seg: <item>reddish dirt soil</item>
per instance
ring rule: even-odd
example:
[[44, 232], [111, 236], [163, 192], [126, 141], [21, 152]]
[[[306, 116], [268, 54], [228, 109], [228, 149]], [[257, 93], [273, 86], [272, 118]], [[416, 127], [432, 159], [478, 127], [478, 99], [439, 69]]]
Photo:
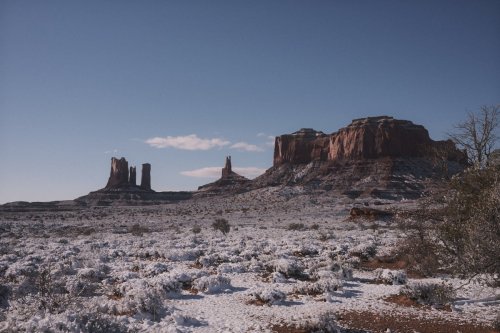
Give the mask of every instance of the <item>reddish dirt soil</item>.
[[[385, 298], [384, 297], [384, 301], [388, 302], [407, 307], [413, 307], [427, 309], [431, 309], [432, 307], [427, 305], [423, 305], [411, 299], [405, 295], [392, 295]], [[444, 306], [436, 309], [443, 311], [452, 312], [451, 307], [450, 305], [446, 305]]]
[[340, 314], [339, 319], [339, 323], [343, 326], [351, 328], [367, 330], [376, 333], [385, 333], [388, 328], [394, 333], [412, 333], [414, 332], [425, 333], [500, 333], [492, 328], [472, 322], [460, 322], [442, 319], [433, 319], [411, 318], [403, 316], [398, 316], [389, 314], [353, 311], [348, 311]]
[[395, 270], [406, 269], [408, 277], [416, 279], [423, 278], [424, 276], [418, 272], [412, 270], [410, 266], [408, 261], [404, 258], [392, 257], [377, 257], [366, 261], [362, 261], [360, 265], [362, 269], [370, 270], [374, 270], [378, 268]]

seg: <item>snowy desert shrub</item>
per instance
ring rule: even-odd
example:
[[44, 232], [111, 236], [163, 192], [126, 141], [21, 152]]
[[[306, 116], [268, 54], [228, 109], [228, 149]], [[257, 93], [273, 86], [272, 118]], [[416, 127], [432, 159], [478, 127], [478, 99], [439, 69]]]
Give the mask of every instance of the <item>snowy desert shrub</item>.
[[279, 290], [270, 287], [266, 288], [256, 288], [248, 292], [248, 294], [251, 298], [250, 303], [255, 303], [261, 305], [274, 305], [279, 304], [285, 301], [286, 297], [285, 293]]
[[335, 313], [328, 311], [330, 312], [325, 312], [321, 314], [316, 318], [310, 321], [300, 324], [298, 328], [302, 331], [317, 333], [342, 333], [346, 331], [340, 327], [337, 323], [338, 319]]
[[367, 260], [372, 257], [375, 256], [377, 247], [375, 243], [373, 242], [369, 242], [365, 243], [362, 243], [354, 247], [349, 250], [349, 255], [358, 257], [362, 259], [363, 260]]
[[291, 223], [287, 226], [287, 230], [294, 231], [306, 230], [306, 226], [302, 223]]
[[229, 257], [224, 253], [213, 253], [215, 254], [210, 254], [203, 256], [201, 256], [195, 261], [199, 264], [204, 267], [213, 267], [225, 262], [229, 262]]
[[399, 285], [403, 285], [406, 283], [407, 279], [406, 272], [402, 270], [394, 270], [378, 268], [374, 272], [375, 276], [375, 280], [378, 282], [386, 284]]
[[243, 273], [246, 271], [245, 266], [239, 263], [222, 263], [217, 267], [217, 271], [219, 274], [226, 273]]
[[217, 231], [219, 231], [224, 235], [226, 235], [230, 230], [230, 225], [228, 221], [226, 219], [222, 218], [217, 218], [212, 224], [212, 228]]
[[191, 229], [192, 233], [196, 235], [197, 234], [201, 233], [201, 227], [198, 225], [194, 225]]
[[83, 268], [77, 271], [77, 277], [83, 280], [85, 280], [93, 282], [98, 282], [105, 278], [106, 277], [106, 273], [110, 270], [108, 266], [104, 265], [100, 265], [99, 267], [93, 268]]
[[120, 323], [114, 320], [111, 316], [102, 314], [97, 312], [92, 312], [94, 313], [78, 314], [74, 320], [78, 324], [78, 328], [74, 330], [76, 331], [94, 333], [119, 333], [127, 331], [127, 327]]
[[437, 283], [414, 283], [406, 285], [401, 289], [400, 293], [417, 302], [421, 304], [430, 305], [443, 305], [448, 303], [454, 299], [455, 295], [455, 291], [451, 285], [443, 282], [439, 284]]
[[330, 270], [334, 273], [337, 278], [343, 280], [348, 280], [346, 281], [352, 280], [353, 276], [353, 270], [351, 266], [348, 263], [340, 261], [334, 261], [330, 266]]
[[293, 252], [294, 255], [297, 256], [301, 257], [306, 256], [313, 256], [318, 254], [319, 252], [318, 248], [314, 246], [310, 245], [306, 245], [302, 244], [302, 245], [295, 249]]
[[322, 279], [311, 283], [307, 282], [303, 282], [293, 287], [293, 293], [301, 295], [317, 295], [325, 293], [331, 293], [342, 289], [343, 284], [341, 280], [335, 279]]
[[6, 285], [0, 284], [0, 308], [4, 308], [8, 307], [9, 303], [8, 301], [11, 293], [11, 289], [10, 287]]
[[172, 261], [191, 261], [195, 260], [200, 256], [201, 252], [200, 250], [192, 249], [183, 250], [179, 249], [173, 249], [166, 254], [166, 258]]
[[143, 236], [143, 233], [147, 233], [151, 231], [146, 227], [139, 224], [135, 224], [131, 226], [128, 231], [133, 235], [136, 236]]
[[143, 272], [144, 276], [148, 277], [155, 276], [162, 273], [167, 272], [169, 268], [168, 266], [162, 263], [158, 262], [152, 264], [150, 264], [146, 266], [143, 270]]
[[287, 278], [300, 278], [304, 277], [304, 269], [302, 265], [298, 261], [289, 259], [277, 259], [272, 263], [274, 272], [278, 272], [282, 274]]
[[208, 276], [204, 276], [194, 280], [192, 284], [193, 288], [201, 292], [209, 294], [211, 293], [215, 293], [231, 288], [230, 279], [221, 275], [212, 275]]
[[79, 296], [84, 297], [89, 297], [94, 296], [96, 291], [99, 287], [99, 284], [90, 282], [79, 278], [68, 278], [66, 282], [65, 287], [69, 295], [79, 297]]
[[288, 281], [284, 274], [283, 274], [279, 272], [273, 272], [271, 275], [271, 281], [274, 283], [286, 283]]
[[30, 262], [26, 260], [22, 261], [19, 261], [12, 264], [8, 267], [5, 273], [5, 277], [11, 281], [17, 281], [25, 277], [35, 277], [38, 273], [38, 266], [34, 262]]
[[495, 330], [500, 331], [500, 313], [499, 313], [494, 320], [492, 325]]
[[335, 235], [333, 233], [329, 232], [319, 232], [318, 235], [318, 240], [325, 242], [332, 239], [335, 239]]
[[340, 260], [344, 259], [347, 255], [349, 249], [349, 245], [347, 244], [339, 244], [335, 246], [335, 247], [331, 252], [329, 255], [329, 257], [333, 260]]
[[161, 294], [158, 290], [145, 285], [145, 288], [137, 289], [133, 290], [133, 292], [128, 294], [128, 307], [131, 312], [136, 314], [138, 313], [149, 318], [154, 321], [159, 321], [166, 315], [168, 311], [164, 306]]
[[[171, 316], [175, 323], [180, 326], [198, 326], [203, 323], [202, 322], [195, 318], [190, 316], [181, 314], [177, 312], [174, 312]], [[177, 329], [175, 332], [179, 332]]]

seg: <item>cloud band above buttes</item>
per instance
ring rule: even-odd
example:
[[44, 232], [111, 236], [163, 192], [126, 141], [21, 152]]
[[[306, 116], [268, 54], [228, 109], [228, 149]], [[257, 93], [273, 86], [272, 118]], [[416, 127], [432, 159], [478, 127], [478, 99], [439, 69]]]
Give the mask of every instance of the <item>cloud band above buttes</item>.
[[254, 152], [262, 152], [264, 149], [256, 145], [245, 142], [239, 142], [233, 143], [227, 140], [219, 138], [201, 138], [194, 134], [183, 136], [177, 136], [155, 137], [146, 140], [145, 143], [156, 148], [173, 148], [183, 150], [189, 150], [193, 151], [198, 150], [207, 150], [229, 146], [229, 148], [241, 151]]

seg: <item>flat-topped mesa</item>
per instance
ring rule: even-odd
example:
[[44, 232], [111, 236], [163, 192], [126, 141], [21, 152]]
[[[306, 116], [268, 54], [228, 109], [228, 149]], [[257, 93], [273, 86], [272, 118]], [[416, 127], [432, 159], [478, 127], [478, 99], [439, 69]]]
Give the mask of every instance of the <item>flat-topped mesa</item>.
[[232, 172], [231, 157], [232, 156], [227, 156], [226, 159], [224, 168], [222, 170], [222, 178], [226, 178], [230, 176]]
[[109, 178], [107, 183], [106, 188], [120, 187], [121, 186], [128, 185], [129, 181], [129, 172], [128, 163], [124, 157], [118, 159], [112, 156], [111, 163], [111, 169]]
[[151, 165], [148, 163], [144, 163], [146, 164], [142, 164], [142, 168], [141, 183], [140, 187], [141, 189], [151, 191]]
[[373, 159], [386, 157], [397, 158], [426, 157], [435, 157], [437, 152], [443, 153], [447, 160], [461, 162], [466, 158], [450, 141], [433, 141], [424, 127], [405, 120], [398, 120], [388, 116], [354, 119], [349, 126], [329, 135], [309, 129], [303, 129], [292, 134], [282, 135], [275, 138], [274, 167], [285, 163], [296, 164], [305, 164], [315, 161], [335, 161]]
[[363, 159], [371, 159], [385, 157], [423, 157], [428, 153], [426, 148], [432, 145], [434, 141], [430, 139], [428, 132], [423, 126], [414, 124], [410, 121], [404, 120], [399, 120], [386, 116], [381, 116], [353, 120], [351, 124], [335, 133], [330, 136], [330, 140], [328, 156], [328, 160]]
[[316, 131], [309, 128], [303, 128], [296, 132], [279, 136], [275, 138], [275, 144], [273, 164], [276, 166], [284, 163], [299, 164], [308, 163], [314, 160], [326, 160], [328, 155], [329, 136], [320, 131]]

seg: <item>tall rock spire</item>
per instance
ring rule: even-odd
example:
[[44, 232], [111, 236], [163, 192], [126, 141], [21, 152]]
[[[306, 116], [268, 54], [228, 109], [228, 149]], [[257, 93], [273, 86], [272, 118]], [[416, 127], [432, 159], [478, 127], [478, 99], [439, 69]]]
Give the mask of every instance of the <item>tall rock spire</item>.
[[151, 190], [151, 173], [150, 175], [151, 169], [151, 165], [148, 163], [144, 163], [145, 164], [142, 164], [141, 186], [140, 184], [141, 189], [147, 190]]
[[115, 187], [125, 185], [127, 185], [129, 181], [129, 172], [128, 163], [125, 158], [116, 159], [114, 156], [111, 160], [111, 169], [109, 178], [107, 183], [106, 188]]
[[231, 156], [227, 156], [226, 159], [225, 166], [222, 170], [222, 178], [226, 178], [232, 174]]
[[132, 186], [136, 186], [136, 167], [132, 167], [131, 165], [130, 169], [129, 178], [129, 184]]

